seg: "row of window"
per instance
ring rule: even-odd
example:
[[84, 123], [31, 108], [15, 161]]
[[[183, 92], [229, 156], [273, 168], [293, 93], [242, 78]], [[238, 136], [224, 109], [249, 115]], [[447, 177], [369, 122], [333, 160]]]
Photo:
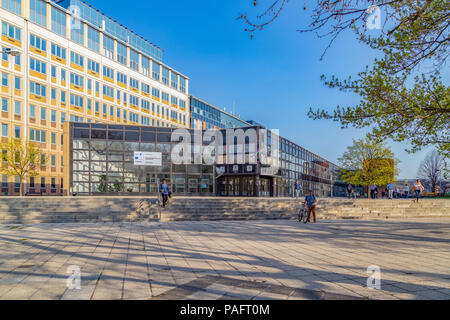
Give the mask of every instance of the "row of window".
[[[4, 190], [8, 188], [8, 175], [3, 174], [2, 176], [1, 183], [1, 188]], [[32, 177], [29, 178], [29, 183], [28, 188], [32, 190], [36, 188], [36, 179], [38, 178]], [[51, 177], [50, 180], [51, 182], [50, 187], [52, 191], [56, 191], [57, 186], [55, 177]], [[14, 176], [14, 187], [17, 191], [20, 187], [20, 177], [18, 176]], [[40, 180], [40, 189], [45, 189], [47, 188], [46, 183], [46, 177], [41, 177]], [[62, 189], [63, 187], [63, 178], [61, 178], [60, 188]]]
[[[41, 153], [40, 159], [39, 163], [41, 167], [45, 167], [47, 164], [47, 156], [45, 153]], [[51, 154], [49, 158], [51, 167], [56, 167], [56, 158], [57, 156], [53, 154]], [[1, 160], [2, 162], [6, 162], [8, 158], [8, 151], [6, 150], [2, 150], [1, 155]], [[63, 156], [61, 156], [61, 160], [60, 165], [62, 169], [63, 166]], [[20, 159], [20, 152], [17, 152], [15, 156], [18, 159]], [[16, 160], [17, 162], [20, 160]]]
[[[174, 96], [170, 96], [168, 93], [159, 91], [160, 90], [130, 77], [129, 82], [130, 87], [139, 90], [139, 84], [141, 84], [141, 91], [158, 99], [162, 98], [163, 101], [169, 102], [176, 106], [179, 106], [184, 109], [186, 108], [186, 102]], [[41, 61], [30, 56], [30, 70], [37, 72], [43, 75], [47, 75], [47, 66], [46, 62]], [[75, 85], [84, 88], [85, 81], [84, 77], [72, 72], [70, 74], [70, 82]], [[78, 65], [83, 65], [84, 63], [83, 57], [75, 53], [71, 52], [71, 61]], [[120, 72], [116, 72], [116, 76], [117, 82], [127, 85], [128, 76]], [[105, 66], [103, 68], [103, 75], [110, 79], [114, 79], [114, 70]], [[106, 91], [108, 97], [114, 98], [113, 88], [106, 86], [109, 89], [105, 89], [105, 85], [103, 85], [103, 94]], [[51, 68], [51, 75], [53, 78], [57, 78], [57, 67], [52, 65]], [[99, 65], [89, 59], [88, 58], [89, 65], [98, 72]], [[61, 69], [60, 75], [61, 81], [66, 81], [66, 70]], [[87, 79], [88, 90], [92, 90], [92, 79]], [[100, 82], [96, 82], [96, 92], [99, 93]], [[120, 90], [117, 90], [119, 95]]]
[[[152, 104], [151, 108], [152, 112], [156, 112], [158, 115], [165, 116], [169, 119], [176, 120], [180, 122], [186, 123], [186, 115], [182, 114], [159, 105]], [[52, 110], [48, 111], [45, 107], [40, 107], [40, 111], [39, 116], [40, 120], [45, 121], [48, 119], [48, 114], [51, 122], [56, 122], [57, 114], [57, 110]], [[123, 119], [127, 119], [127, 110], [123, 110], [110, 106], [109, 111], [109, 116], [115, 117], [119, 120], [123, 114]], [[84, 108], [84, 98], [73, 94], [70, 94], [70, 101], [72, 105]], [[31, 119], [37, 119], [37, 105], [31, 104], [29, 108], [29, 115]], [[21, 115], [21, 101], [14, 101], [14, 115]], [[8, 112], [8, 98], [1, 98], [1, 108], [2, 112]], [[139, 124], [138, 115], [130, 111], [128, 120]], [[143, 115], [141, 115], [141, 124], [148, 125], [150, 118]], [[100, 114], [100, 103], [95, 101], [94, 109], [95, 113]], [[87, 109], [92, 111], [92, 100], [87, 99]], [[66, 114], [62, 111], [61, 114], [60, 122], [64, 123], [66, 119]], [[107, 105], [103, 103], [102, 114], [107, 116]], [[150, 111], [150, 104], [147, 102], [143, 107], [145, 110]], [[4, 133], [7, 134], [8, 128], [5, 123]], [[16, 138], [20, 137], [20, 130]], [[36, 137], [41, 137], [41, 135], [36, 135]], [[45, 140], [45, 132], [43, 136]], [[36, 141], [39, 142], [46, 142], [44, 141]], [[74, 120], [78, 122], [78, 119]]]
[[[116, 61], [155, 80], [182, 92], [186, 94], [186, 78], [155, 61], [142, 55], [140, 62], [139, 53], [130, 48], [129, 61], [129, 65], [127, 58], [127, 46], [117, 42], [117, 56]], [[100, 33], [88, 25], [87, 42], [87, 47], [92, 50], [98, 53], [102, 53], [110, 59], [114, 59], [114, 40], [104, 34], [103, 41], [103, 52], [100, 52]], [[60, 35], [65, 36], [66, 28], [65, 13], [57, 9], [52, 6], [52, 30]], [[40, 0], [31, 0], [30, 3], [31, 8], [30, 17], [32, 21], [45, 26], [46, 20], [41, 22], [41, 18], [45, 18], [46, 13], [41, 5], [45, 6], [45, 2]], [[84, 45], [84, 29], [75, 18], [71, 23], [71, 40], [79, 44]], [[2, 34], [18, 41], [21, 41], [21, 29], [2, 20]], [[35, 48], [44, 52], [47, 52], [47, 41], [33, 34], [30, 34], [30, 45]], [[66, 49], [62, 47], [52, 43], [51, 48], [51, 54], [62, 59], [66, 60]], [[83, 67], [83, 57], [75, 53], [71, 61]], [[44, 10], [41, 14], [40, 9]]]

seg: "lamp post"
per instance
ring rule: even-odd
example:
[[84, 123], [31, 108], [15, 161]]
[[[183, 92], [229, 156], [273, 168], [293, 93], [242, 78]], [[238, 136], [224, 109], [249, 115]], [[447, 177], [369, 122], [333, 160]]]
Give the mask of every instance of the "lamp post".
[[14, 57], [20, 55], [20, 52], [16, 50], [14, 50], [10, 48], [5, 48], [0, 52], [3, 54], [8, 54]]

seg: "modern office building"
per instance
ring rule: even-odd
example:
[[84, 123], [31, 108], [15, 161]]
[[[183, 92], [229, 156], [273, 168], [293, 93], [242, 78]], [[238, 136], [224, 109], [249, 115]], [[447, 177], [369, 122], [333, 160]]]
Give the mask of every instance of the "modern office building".
[[[292, 196], [295, 179], [300, 180], [305, 190], [312, 189], [316, 195], [321, 197], [345, 195], [345, 185], [337, 180], [338, 167], [332, 163], [279, 136], [261, 127], [249, 127], [233, 129], [209, 130], [184, 129], [187, 137], [180, 138], [173, 128], [87, 123], [65, 123], [64, 128], [64, 147], [67, 155], [64, 170], [64, 177], [68, 181], [70, 193], [79, 195], [106, 194], [114, 195], [121, 194], [156, 194], [158, 181], [166, 179], [175, 195], [208, 195], [231, 196]], [[172, 156], [180, 154], [180, 141], [190, 141], [189, 146], [200, 137], [203, 150], [194, 147], [190, 149], [193, 154], [188, 154], [186, 163], [175, 162]], [[151, 156], [160, 159], [160, 163], [144, 165], [135, 153], [149, 152]], [[212, 152], [214, 161], [207, 161], [205, 149], [213, 140], [205, 137], [213, 132], [216, 152]], [[235, 137], [241, 133], [240, 138]]]
[[217, 129], [236, 128], [250, 126], [251, 124], [234, 115], [199, 98], [191, 95], [189, 99], [190, 103], [191, 128], [198, 129], [208, 130], [209, 129]]
[[[49, 1], [45, 0], [1, 0], [0, 16], [2, 32], [0, 42], [2, 49], [10, 48], [20, 53], [16, 57], [3, 52], [0, 63], [1, 85], [0, 91], [1, 109], [0, 121], [2, 141], [6, 141], [12, 137], [34, 141], [42, 148], [50, 160], [42, 166], [42, 174], [38, 177], [27, 179], [26, 191], [47, 194], [61, 194], [66, 187], [62, 176], [64, 159], [62, 150], [63, 136], [63, 126], [64, 121], [112, 124], [130, 124], [161, 127], [190, 127], [189, 108], [189, 78], [163, 63], [162, 50], [135, 32], [80, 0]], [[2, 175], [2, 193], [17, 194], [19, 185], [16, 177]]]

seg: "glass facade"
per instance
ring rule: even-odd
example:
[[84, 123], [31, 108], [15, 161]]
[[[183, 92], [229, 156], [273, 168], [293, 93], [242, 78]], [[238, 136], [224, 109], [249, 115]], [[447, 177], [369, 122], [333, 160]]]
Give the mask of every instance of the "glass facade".
[[2, 4], [2, 8], [3, 8], [18, 15], [22, 14], [21, 13], [21, 0], [1, 0]]
[[[172, 129], [166, 128], [78, 123], [70, 123], [71, 149], [70, 153], [71, 157], [70, 179], [73, 193], [81, 194], [90, 194], [103, 193], [107, 194], [124, 193], [157, 193], [157, 182], [166, 179], [175, 193], [181, 194], [214, 195], [213, 177], [213, 166], [201, 164], [197, 165], [173, 165], [171, 159], [171, 137]], [[162, 166], [156, 167], [134, 165], [134, 151], [162, 152]]]
[[[183, 163], [172, 161], [172, 152], [177, 153], [179, 149], [180, 139], [171, 134], [177, 129], [157, 127], [79, 123], [70, 123], [66, 133], [70, 148], [69, 153], [70, 165], [67, 172], [72, 193], [83, 194], [149, 193], [156, 194], [159, 180], [166, 179], [173, 193], [177, 195], [261, 196], [284, 197], [293, 197], [295, 180], [299, 179], [305, 191], [311, 189], [318, 197], [345, 196], [345, 184], [338, 181], [338, 167], [332, 163], [281, 137], [261, 127], [248, 127], [235, 129], [207, 131], [203, 130], [183, 129], [193, 143], [199, 135], [205, 138], [208, 133], [214, 132], [216, 151], [212, 155], [213, 162], [205, 160], [205, 148], [210, 145], [211, 139], [204, 138], [201, 143], [203, 150], [192, 144], [192, 154], [188, 155]], [[161, 153], [162, 166], [142, 166], [134, 164], [134, 151]], [[242, 140], [233, 135], [242, 132]], [[226, 150], [225, 154], [219, 156], [219, 150]], [[238, 161], [241, 155], [243, 160]]]
[[47, 13], [46, 8], [46, 2], [42, 0], [31, 0], [29, 1], [30, 7], [30, 20], [35, 23], [40, 25], [46, 27], [46, 17]]
[[51, 21], [52, 19], [51, 26], [51, 30], [64, 37], [66, 36], [66, 13], [52, 6], [51, 11]]
[[251, 125], [245, 121], [238, 118], [200, 99], [190, 95], [191, 127], [197, 129], [216, 129], [237, 128], [249, 126]]
[[87, 21], [100, 29], [105, 28], [105, 32], [137, 49], [155, 60], [162, 61], [162, 50], [139, 35], [103, 13], [81, 0], [63, 0], [58, 2], [58, 5], [68, 9], [71, 6], [75, 6], [80, 9], [79, 13], [81, 18]]

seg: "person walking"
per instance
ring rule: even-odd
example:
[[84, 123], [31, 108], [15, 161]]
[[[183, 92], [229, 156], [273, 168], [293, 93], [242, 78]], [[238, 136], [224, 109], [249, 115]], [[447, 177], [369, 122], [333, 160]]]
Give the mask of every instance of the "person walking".
[[400, 188], [397, 186], [396, 185], [395, 193], [395, 197], [396, 199], [401, 198]]
[[349, 183], [347, 187], [347, 194], [348, 198], [354, 197], [353, 196], [353, 186]]
[[394, 182], [390, 182], [387, 186], [388, 198], [392, 200], [393, 199], [393, 195], [395, 187], [396, 186], [392, 183]]
[[163, 202], [162, 206], [165, 207], [166, 204], [168, 200], [169, 196], [170, 193], [168, 183], [167, 185], [166, 179], [162, 179], [162, 181], [159, 187], [159, 192], [160, 192], [162, 196]]
[[294, 184], [294, 197], [298, 199], [299, 198], [301, 193], [302, 193], [303, 189], [299, 181], [300, 180], [296, 180]]
[[420, 197], [421, 192], [423, 192], [424, 188], [419, 179], [417, 179], [415, 185], [414, 183], [415, 199], [412, 201], [417, 202], [418, 202]]
[[308, 194], [305, 198], [304, 204], [305, 203], [307, 206], [308, 216], [308, 220], [306, 221], [310, 222], [311, 214], [313, 215], [313, 222], [316, 223], [316, 213], [315, 208], [316, 210], [316, 205], [317, 201], [315, 195], [314, 195], [312, 190], [308, 190]]
[[406, 200], [409, 196], [409, 188], [408, 184], [405, 184], [404, 188], [403, 186], [404, 197]]
[[377, 197], [377, 187], [375, 183], [373, 183], [370, 187], [371, 198], [376, 199]]

